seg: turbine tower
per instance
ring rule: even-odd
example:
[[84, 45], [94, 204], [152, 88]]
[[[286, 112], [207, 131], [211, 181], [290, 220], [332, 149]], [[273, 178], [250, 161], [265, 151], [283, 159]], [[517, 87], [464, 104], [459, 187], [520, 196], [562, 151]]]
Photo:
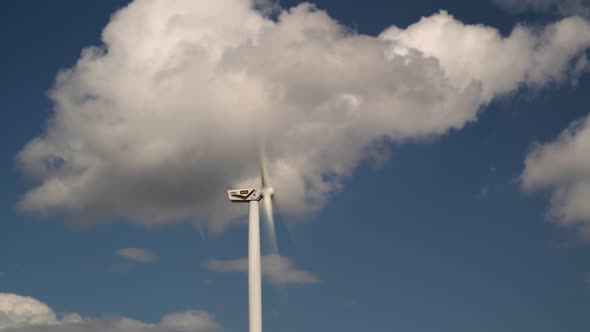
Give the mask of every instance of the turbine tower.
[[[259, 200], [263, 200], [265, 215], [273, 241], [274, 242], [274, 224], [272, 206], [272, 198], [274, 192], [268, 181], [265, 156], [261, 152], [260, 162], [261, 184], [261, 188], [236, 189], [228, 190], [228, 197], [232, 202], [241, 203], [249, 203], [249, 228], [248, 251], [248, 284], [249, 306], [249, 332], [262, 332], [262, 308], [261, 263], [260, 240]], [[272, 245], [276, 248], [276, 242]]]

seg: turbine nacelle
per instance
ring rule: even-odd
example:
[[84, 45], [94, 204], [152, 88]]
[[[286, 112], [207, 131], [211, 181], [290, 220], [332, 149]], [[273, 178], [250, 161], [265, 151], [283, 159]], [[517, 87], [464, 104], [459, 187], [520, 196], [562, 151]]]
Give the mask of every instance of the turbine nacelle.
[[229, 199], [233, 202], [240, 202], [259, 201], [265, 197], [272, 198], [274, 195], [274, 191], [272, 187], [264, 187], [266, 188], [256, 189], [252, 188], [244, 189], [233, 189], [227, 191]]
[[233, 189], [227, 191], [229, 199], [233, 202], [242, 203], [246, 203], [252, 201], [260, 201], [263, 197], [263, 192], [259, 189], [250, 188], [246, 189]]

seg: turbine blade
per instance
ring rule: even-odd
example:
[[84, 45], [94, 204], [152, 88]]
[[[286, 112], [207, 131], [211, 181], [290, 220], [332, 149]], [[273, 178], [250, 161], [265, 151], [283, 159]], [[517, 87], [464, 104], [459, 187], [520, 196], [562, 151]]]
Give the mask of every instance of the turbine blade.
[[276, 237], [273, 210], [273, 200], [272, 196], [267, 194], [268, 195], [263, 195], [264, 210], [267, 228], [267, 234], [269, 239], [270, 249], [274, 255], [279, 253]]
[[263, 200], [265, 215], [266, 219], [270, 224], [274, 225], [273, 210], [273, 204], [272, 200], [274, 199], [268, 195], [264, 195]]
[[265, 188], [269, 186], [268, 172], [267, 165], [266, 155], [264, 146], [261, 145], [260, 151], [259, 162], [261, 176], [262, 188]]
[[269, 240], [270, 249], [272, 253], [277, 254], [279, 253], [276, 237], [273, 210], [273, 197], [274, 191], [270, 184], [270, 180], [268, 175], [268, 171], [265, 147], [261, 142], [260, 147], [260, 152], [259, 159], [261, 179], [261, 193], [263, 198], [264, 210], [267, 228], [267, 233]]

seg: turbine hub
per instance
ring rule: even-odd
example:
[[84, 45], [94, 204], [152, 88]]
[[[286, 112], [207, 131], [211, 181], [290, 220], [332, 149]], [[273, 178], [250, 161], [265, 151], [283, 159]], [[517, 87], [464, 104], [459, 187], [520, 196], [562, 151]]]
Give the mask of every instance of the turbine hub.
[[274, 195], [274, 191], [272, 187], [268, 186], [261, 189], [261, 192], [264, 197], [269, 196], [267, 197], [272, 197]]

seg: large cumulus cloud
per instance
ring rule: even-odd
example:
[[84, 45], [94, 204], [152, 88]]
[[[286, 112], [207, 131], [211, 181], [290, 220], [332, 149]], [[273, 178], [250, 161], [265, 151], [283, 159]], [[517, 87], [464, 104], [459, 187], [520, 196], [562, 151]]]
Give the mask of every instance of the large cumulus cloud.
[[0, 293], [0, 331], [5, 332], [135, 332], [220, 332], [224, 329], [215, 321], [211, 315], [203, 311], [189, 311], [169, 314], [163, 317], [158, 323], [152, 324], [124, 317], [112, 317], [96, 319], [92, 318], [83, 318], [77, 314], [73, 313], [58, 315], [47, 305], [33, 298], [14, 294]]
[[277, 20], [267, 18], [248, 1], [137, 0], [115, 14], [102, 33], [103, 46], [86, 48], [75, 66], [61, 72], [49, 94], [55, 109], [43, 135], [30, 141], [17, 157], [21, 169], [39, 182], [22, 199], [19, 206], [26, 211], [42, 213], [62, 212], [81, 222], [93, 222], [119, 216], [146, 225], [189, 220], [205, 222], [215, 230], [221, 230], [245, 210], [227, 203], [224, 189], [257, 184], [257, 151], [260, 140], [266, 143], [271, 176], [284, 214], [304, 214], [320, 209], [360, 161], [371, 156], [382, 140], [399, 142], [440, 135], [476, 120], [479, 110], [497, 96], [504, 95], [525, 86], [538, 87], [576, 77], [588, 68], [584, 52], [590, 45], [590, 24], [581, 18], [568, 18], [539, 30], [518, 26], [506, 38], [490, 27], [463, 24], [444, 11], [426, 18], [406, 28], [391, 26], [377, 37], [354, 33], [309, 3], [278, 12]]

